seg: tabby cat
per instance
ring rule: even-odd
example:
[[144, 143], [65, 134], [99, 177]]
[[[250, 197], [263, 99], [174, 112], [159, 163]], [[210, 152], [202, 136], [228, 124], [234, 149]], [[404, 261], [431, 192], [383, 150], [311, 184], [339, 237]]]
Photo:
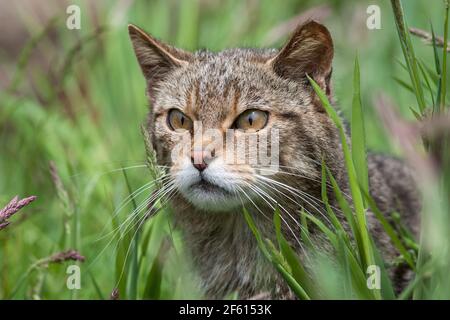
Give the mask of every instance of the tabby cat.
[[[275, 206], [280, 208], [284, 234], [303, 259], [307, 253], [299, 238], [299, 209], [301, 208], [326, 222], [321, 194], [321, 163], [323, 159], [344, 192], [350, 194], [338, 131], [315, 93], [306, 76], [313, 78], [332, 101], [331, 79], [333, 52], [332, 38], [326, 27], [314, 21], [309, 21], [296, 28], [291, 37], [281, 49], [229, 49], [218, 52], [203, 50], [191, 53], [165, 44], [133, 25], [129, 25], [129, 32], [136, 56], [147, 83], [147, 95], [151, 105], [147, 126], [151, 142], [156, 151], [159, 164], [165, 167], [174, 193], [171, 202], [176, 222], [183, 231], [186, 245], [191, 251], [194, 263], [200, 273], [202, 288], [208, 298], [217, 299], [237, 291], [243, 300], [267, 292], [271, 299], [295, 298], [286, 283], [262, 255], [243, 215], [243, 206], [247, 209], [266, 238], [274, 238], [273, 215]], [[410, 170], [400, 161], [387, 156], [368, 154], [369, 180], [371, 194], [384, 214], [400, 212], [405, 222], [413, 231], [417, 232], [420, 203]], [[236, 162], [226, 157], [225, 149], [252, 157], [245, 147], [250, 145], [250, 139], [237, 139], [244, 137], [267, 137], [268, 131], [276, 131], [278, 143], [276, 168], [270, 167], [263, 172], [262, 167], [253, 161]], [[380, 225], [369, 210], [367, 214], [368, 226], [386, 261], [391, 261], [398, 255]], [[398, 290], [404, 286], [408, 273], [403, 266], [389, 269]], [[311, 237], [316, 245], [333, 254], [322, 234], [311, 228]], [[195, 134], [214, 128], [218, 139]], [[190, 152], [173, 153], [179, 149], [181, 139], [186, 136], [192, 138], [181, 143]], [[342, 214], [336, 211], [341, 222], [348, 230], [348, 226]], [[338, 207], [331, 190], [329, 196], [332, 205]], [[227, 139], [227, 148], [222, 148], [226, 135], [236, 139]], [[258, 139], [257, 148], [263, 139]]]

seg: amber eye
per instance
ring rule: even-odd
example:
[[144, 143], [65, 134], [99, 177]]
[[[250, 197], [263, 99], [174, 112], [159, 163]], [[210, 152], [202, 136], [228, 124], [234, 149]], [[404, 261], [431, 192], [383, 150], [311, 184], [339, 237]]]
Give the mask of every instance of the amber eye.
[[192, 120], [183, 113], [177, 109], [173, 109], [169, 111], [168, 118], [168, 123], [169, 125], [172, 130], [182, 129], [187, 130], [192, 130], [193, 126]]
[[252, 109], [253, 110], [248, 110], [239, 115], [235, 122], [234, 127], [237, 129], [248, 131], [257, 131], [263, 129], [266, 125], [268, 121], [268, 113], [263, 111]]

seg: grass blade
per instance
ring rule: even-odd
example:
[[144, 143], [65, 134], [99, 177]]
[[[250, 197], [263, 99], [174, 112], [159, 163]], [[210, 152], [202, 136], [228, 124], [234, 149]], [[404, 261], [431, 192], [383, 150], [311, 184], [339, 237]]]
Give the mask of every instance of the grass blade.
[[262, 239], [261, 235], [258, 230], [250, 214], [245, 207], [244, 209], [243, 207], [243, 211], [245, 219], [249, 227], [256, 239], [259, 246], [265, 257], [269, 259], [270, 260], [272, 260], [268, 250], [267, 249], [263, 240]]
[[402, 242], [398, 237], [394, 229], [378, 208], [375, 202], [369, 194], [364, 193], [364, 195], [369, 204], [370, 208], [382, 225], [385, 231], [388, 235], [396, 248], [403, 256], [405, 260], [412, 269], [415, 270], [415, 264], [411, 255], [408, 251], [404, 246]]
[[[128, 299], [137, 299], [137, 292], [139, 272], [139, 244], [140, 234], [139, 229], [132, 233], [134, 234], [131, 245], [132, 247], [131, 263], [129, 271], [130, 280], [128, 290]], [[123, 174], [126, 182], [127, 188], [133, 204], [134, 211], [136, 211], [138, 207], [135, 198], [134, 199], [132, 188], [127, 175], [126, 171], [122, 169]], [[125, 277], [129, 276], [125, 273]], [[139, 224], [138, 226], [135, 228], [139, 228]]]
[[423, 64], [422, 61], [419, 60], [417, 63], [425, 81], [425, 83], [429, 91], [433, 107], [434, 105], [435, 107], [435, 102], [432, 88], [431, 87], [429, 79], [427, 73]]
[[143, 295], [143, 299], [161, 299], [161, 288], [163, 273], [163, 267], [165, 260], [167, 256], [168, 247], [170, 242], [166, 237], [161, 243], [160, 247], [156, 256], [155, 257], [149, 272], [146, 277], [146, 284]]
[[380, 269], [380, 290], [374, 289], [371, 290], [377, 290], [381, 295], [383, 299], [387, 299], [391, 300], [395, 299], [395, 294], [392, 285], [391, 279], [389, 278], [389, 274], [387, 270], [386, 269], [385, 264], [382, 257], [373, 240], [373, 238], [371, 238], [371, 240], [373, 244], [374, 255], [375, 261], [375, 265], [379, 267]]
[[417, 66], [417, 62], [411, 40], [403, 10], [403, 8], [400, 0], [391, 0], [391, 4], [393, 9], [397, 31], [398, 33], [402, 50], [406, 63], [407, 69], [411, 79], [412, 86], [414, 89], [415, 95], [419, 108], [420, 112], [423, 113], [426, 108], [425, 100], [421, 84], [420, 77]]
[[325, 94], [317, 83], [313, 79], [308, 76], [308, 78], [326, 111], [335, 124], [339, 131], [344, 155], [345, 163], [347, 169], [350, 188], [352, 195], [352, 199], [356, 214], [356, 219], [364, 249], [363, 264], [366, 267], [373, 264], [373, 255], [366, 222], [365, 209], [363, 199], [358, 181], [356, 172], [349, 147], [347, 143], [345, 131], [341, 120], [336, 112], [329, 102]]
[[442, 66], [441, 98], [440, 101], [440, 112], [443, 112], [445, 107], [446, 94], [447, 88], [447, 51], [448, 29], [448, 25], [449, 5], [449, 1], [445, 0], [445, 4], [444, 33], [443, 51]]
[[363, 113], [360, 92], [360, 71], [358, 57], [356, 57], [354, 67], [353, 90], [352, 110], [351, 119], [351, 148], [352, 158], [358, 180], [364, 192], [368, 192], [369, 188], [367, 163], [366, 156], [366, 150], [365, 133]]
[[[340, 206], [351, 229], [353, 236], [355, 240], [358, 251], [358, 255], [355, 254], [355, 256], [359, 257], [362, 265], [364, 254], [364, 248], [361, 237], [360, 232], [354, 217], [353, 212], [350, 206], [341, 191], [336, 181], [329, 170], [326, 167], [327, 173], [329, 178], [335, 195], [339, 205]], [[328, 202], [327, 198], [327, 200], [323, 202]], [[328, 208], [328, 206], [330, 205], [326, 204]]]
[[306, 300], [310, 300], [310, 297], [302, 287], [287, 270], [280, 256], [280, 253], [276, 251], [275, 246], [267, 238], [264, 242], [249, 212], [244, 208], [243, 209], [244, 217], [249, 227], [256, 239], [259, 247], [263, 254], [274, 266], [277, 270], [283, 277], [286, 281], [289, 286], [298, 298]]
[[283, 260], [284, 258], [280, 252], [278, 252], [273, 243], [269, 239], [265, 239], [266, 244], [269, 251], [271, 255], [271, 260], [274, 266], [284, 279], [296, 295], [298, 297], [303, 300], [309, 300], [311, 299], [300, 283], [295, 279], [289, 270], [289, 265]]
[[442, 85], [442, 70], [440, 64], [440, 60], [438, 51], [437, 47], [436, 38], [434, 31], [433, 25], [431, 23], [432, 43], [434, 55], [435, 67], [437, 75], [436, 86], [437, 84], [436, 101], [433, 109], [433, 113], [439, 110], [441, 104], [441, 100], [442, 96], [441, 97]]
[[274, 214], [274, 222], [276, 233], [277, 240], [280, 248], [281, 253], [288, 264], [291, 270], [292, 275], [294, 279], [304, 287], [306, 291], [310, 293], [309, 296], [313, 291], [313, 287], [311, 283], [310, 279], [302, 265], [299, 260], [298, 256], [291, 247], [283, 235], [281, 229], [281, 219], [278, 207]]
[[88, 273], [90, 277], [92, 283], [94, 287], [98, 297], [100, 300], [104, 300], [104, 296], [97, 281], [93, 275], [92, 275], [91, 271], [88, 271]]

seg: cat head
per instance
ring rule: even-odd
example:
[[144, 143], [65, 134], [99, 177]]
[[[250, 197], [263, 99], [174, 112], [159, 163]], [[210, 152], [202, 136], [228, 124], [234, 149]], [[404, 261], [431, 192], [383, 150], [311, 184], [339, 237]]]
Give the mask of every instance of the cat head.
[[148, 124], [149, 133], [160, 164], [168, 167], [170, 177], [180, 194], [197, 208], [208, 211], [225, 211], [240, 206], [278, 182], [301, 189], [296, 183], [320, 179], [320, 164], [323, 154], [327, 152], [331, 123], [307, 79], [307, 75], [314, 79], [329, 96], [332, 65], [333, 46], [330, 34], [324, 26], [313, 21], [298, 26], [289, 40], [280, 50], [270, 49], [230, 49], [215, 53], [204, 50], [191, 53], [168, 45], [154, 38], [135, 26], [129, 25], [129, 32], [136, 56], [147, 83], [147, 93], [151, 106]]

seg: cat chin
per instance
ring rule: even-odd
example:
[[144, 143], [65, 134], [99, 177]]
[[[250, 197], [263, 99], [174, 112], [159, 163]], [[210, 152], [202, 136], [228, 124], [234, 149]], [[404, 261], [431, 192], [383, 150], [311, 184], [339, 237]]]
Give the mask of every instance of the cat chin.
[[218, 187], [213, 189], [205, 190], [200, 187], [193, 186], [187, 190], [180, 190], [180, 192], [186, 200], [192, 204], [196, 208], [202, 211], [209, 212], [223, 212], [232, 211], [242, 207], [242, 202], [238, 195], [233, 194], [229, 192]]

